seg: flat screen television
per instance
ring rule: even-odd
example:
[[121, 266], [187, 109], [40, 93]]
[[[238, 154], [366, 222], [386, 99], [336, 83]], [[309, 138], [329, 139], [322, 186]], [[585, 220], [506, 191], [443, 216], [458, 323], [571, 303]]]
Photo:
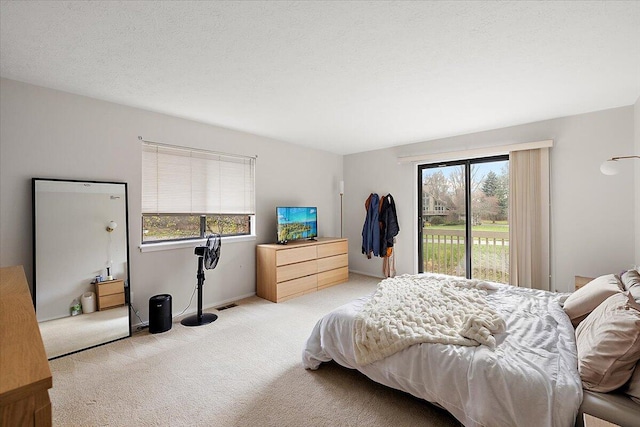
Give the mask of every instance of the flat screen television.
[[279, 243], [285, 243], [289, 241], [304, 239], [313, 239], [318, 236], [317, 231], [317, 207], [276, 207], [277, 223], [277, 234]]

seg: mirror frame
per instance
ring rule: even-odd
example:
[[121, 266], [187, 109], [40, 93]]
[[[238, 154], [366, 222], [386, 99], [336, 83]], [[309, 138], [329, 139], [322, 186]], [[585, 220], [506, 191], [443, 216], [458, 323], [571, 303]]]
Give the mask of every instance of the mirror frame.
[[125, 222], [126, 266], [126, 279], [124, 288], [125, 298], [125, 304], [128, 314], [128, 335], [85, 347], [48, 358], [48, 360], [52, 360], [69, 355], [117, 341], [128, 338], [132, 336], [132, 327], [131, 323], [132, 319], [130, 300], [131, 276], [130, 277], [129, 224], [128, 195], [128, 187], [126, 182], [86, 180], [50, 178], [37, 178], [32, 178], [32, 251], [33, 256], [32, 281], [32, 298], [35, 312], [37, 312], [37, 261], [36, 256], [37, 234], [36, 224], [37, 220], [36, 215], [36, 183], [42, 181], [70, 183], [107, 184], [124, 185]]

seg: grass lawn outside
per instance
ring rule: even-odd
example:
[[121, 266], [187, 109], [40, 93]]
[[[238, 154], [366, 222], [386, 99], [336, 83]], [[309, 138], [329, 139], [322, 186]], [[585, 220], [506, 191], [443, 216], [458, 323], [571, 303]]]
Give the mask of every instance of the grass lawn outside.
[[[472, 227], [472, 231], [499, 232], [503, 235], [492, 239], [479, 238], [474, 240], [472, 251], [472, 278], [487, 280], [503, 283], [508, 283], [509, 259], [508, 232], [508, 225], [506, 221], [496, 221], [496, 223], [485, 222], [481, 225]], [[465, 225], [455, 225], [449, 226], [444, 225], [425, 227], [423, 233], [423, 243], [424, 271], [459, 276], [465, 276], [465, 251], [464, 238], [458, 232], [456, 236], [436, 236], [428, 234], [430, 230], [447, 230], [464, 231]]]
[[[508, 232], [509, 228], [507, 221], [496, 221], [495, 223], [488, 221], [483, 221], [481, 225], [476, 225], [472, 226], [472, 231], [487, 231], [504, 232]], [[445, 225], [431, 226], [425, 227], [425, 230], [465, 230], [465, 224], [461, 224], [459, 225]]]

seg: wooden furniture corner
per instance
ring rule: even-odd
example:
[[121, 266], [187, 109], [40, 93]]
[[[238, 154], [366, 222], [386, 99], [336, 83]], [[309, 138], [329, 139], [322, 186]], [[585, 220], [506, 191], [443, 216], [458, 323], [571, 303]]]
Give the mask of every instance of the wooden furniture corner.
[[594, 279], [594, 278], [582, 276], [574, 276], [575, 284], [575, 290], [579, 289]]
[[621, 427], [616, 424], [609, 422], [588, 414], [583, 414], [584, 420], [584, 427]]
[[51, 406], [48, 389], [52, 387], [52, 377], [36, 317], [31, 295], [22, 266], [0, 268], [0, 426], [52, 426]]

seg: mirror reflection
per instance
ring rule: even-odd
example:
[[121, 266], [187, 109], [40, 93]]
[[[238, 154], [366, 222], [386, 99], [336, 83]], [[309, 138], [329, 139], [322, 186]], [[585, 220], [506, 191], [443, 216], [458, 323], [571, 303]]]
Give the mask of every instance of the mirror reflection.
[[130, 336], [128, 252], [127, 188], [125, 183], [52, 180], [33, 178], [34, 239], [34, 283], [33, 290], [35, 309], [47, 355], [51, 359], [118, 339]]

